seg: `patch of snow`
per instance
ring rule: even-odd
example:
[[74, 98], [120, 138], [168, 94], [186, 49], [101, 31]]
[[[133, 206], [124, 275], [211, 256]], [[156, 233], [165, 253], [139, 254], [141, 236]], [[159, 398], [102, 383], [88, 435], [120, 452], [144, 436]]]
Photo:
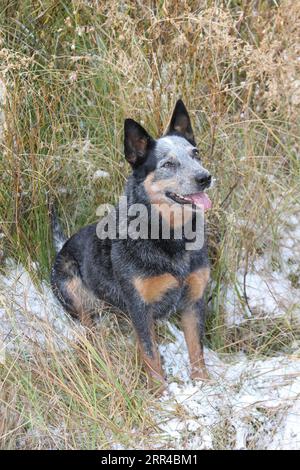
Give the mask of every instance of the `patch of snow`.
[[300, 400], [297, 400], [290, 408], [287, 414], [283, 417], [282, 421], [273, 438], [269, 448], [272, 450], [279, 448], [285, 450], [299, 450], [300, 446]]
[[93, 179], [96, 180], [102, 178], [109, 178], [110, 176], [111, 175], [107, 172], [102, 170], [96, 170], [93, 175]]
[[21, 265], [17, 265], [10, 260], [7, 264], [5, 275], [0, 273], [0, 323], [1, 327], [0, 334], [5, 350], [22, 350], [29, 351], [32, 344], [37, 343], [42, 347], [51, 346], [61, 350], [65, 349], [69, 347], [69, 342], [75, 339], [77, 334], [83, 329], [73, 321], [64, 311], [62, 307], [54, 296], [50, 287], [46, 282], [42, 282], [39, 286], [34, 283], [30, 275]]
[[[244, 268], [239, 269], [236, 274], [234, 286], [227, 289], [225, 300], [226, 320], [227, 326], [237, 325], [242, 324], [250, 318], [252, 314], [262, 317], [272, 317], [285, 315], [287, 312], [296, 315], [300, 317], [300, 270], [299, 266], [300, 250], [300, 212], [290, 216], [288, 220], [282, 222], [279, 237], [279, 244], [277, 253], [266, 249], [264, 253], [256, 259], [252, 265], [247, 271], [246, 276]], [[246, 294], [251, 313], [244, 300], [244, 276], [245, 279]], [[294, 283], [292, 281], [293, 278], [299, 281]], [[274, 259], [276, 259], [275, 268], [274, 265]]]
[[248, 359], [242, 354], [221, 356], [207, 349], [205, 351], [206, 362], [212, 379], [212, 383], [193, 383], [188, 376], [189, 365], [188, 356], [183, 334], [174, 326], [169, 324], [170, 329], [175, 338], [175, 342], [159, 346], [163, 357], [169, 382], [168, 390], [161, 399], [164, 406], [164, 414], [159, 417], [160, 437], [163, 437], [167, 447], [186, 449], [212, 449], [219, 448], [242, 449], [250, 448], [263, 449], [299, 448], [300, 436], [300, 358], [280, 356], [266, 359]]

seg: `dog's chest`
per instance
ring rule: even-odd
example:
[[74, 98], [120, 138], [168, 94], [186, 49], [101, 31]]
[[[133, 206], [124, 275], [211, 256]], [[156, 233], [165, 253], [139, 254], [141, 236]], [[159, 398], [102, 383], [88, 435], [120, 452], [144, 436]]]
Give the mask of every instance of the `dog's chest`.
[[137, 278], [135, 282], [135, 286], [143, 300], [147, 304], [151, 306], [155, 317], [165, 317], [177, 311], [185, 308], [189, 305], [194, 304], [202, 297], [209, 278], [209, 270], [206, 266], [188, 272], [183, 275], [178, 275], [167, 272], [159, 275], [146, 278]]

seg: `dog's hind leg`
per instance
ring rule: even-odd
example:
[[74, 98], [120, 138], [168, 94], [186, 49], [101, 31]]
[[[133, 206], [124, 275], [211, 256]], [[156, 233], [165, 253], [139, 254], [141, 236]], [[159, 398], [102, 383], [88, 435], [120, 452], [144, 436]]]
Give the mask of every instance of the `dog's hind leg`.
[[62, 251], [57, 257], [52, 271], [51, 282], [53, 291], [63, 306], [72, 316], [80, 321], [85, 327], [92, 328], [94, 325], [93, 317], [99, 303], [93, 293], [86, 288], [81, 278], [77, 262], [69, 253], [65, 253]]
[[79, 277], [74, 277], [71, 279], [66, 281], [63, 287], [64, 293], [67, 298], [72, 306], [72, 314], [77, 317], [84, 326], [88, 328], [92, 328], [94, 324], [93, 317], [95, 306], [92, 301], [92, 294], [84, 287], [82, 282]]

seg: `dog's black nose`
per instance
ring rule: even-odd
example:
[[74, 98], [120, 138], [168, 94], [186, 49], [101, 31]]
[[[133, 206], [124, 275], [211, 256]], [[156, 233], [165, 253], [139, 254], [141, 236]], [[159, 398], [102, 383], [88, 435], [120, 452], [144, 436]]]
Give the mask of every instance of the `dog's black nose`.
[[197, 183], [199, 183], [203, 189], [204, 189], [210, 186], [212, 178], [210, 174], [201, 172], [197, 174], [196, 174], [195, 178]]

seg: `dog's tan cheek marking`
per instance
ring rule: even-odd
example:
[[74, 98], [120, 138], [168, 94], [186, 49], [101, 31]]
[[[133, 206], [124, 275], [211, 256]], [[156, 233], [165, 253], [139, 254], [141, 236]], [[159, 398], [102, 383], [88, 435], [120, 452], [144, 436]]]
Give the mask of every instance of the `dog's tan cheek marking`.
[[[186, 223], [190, 218], [192, 214], [192, 211], [187, 212], [184, 206], [178, 205], [171, 201], [165, 197], [164, 190], [174, 187], [176, 189], [177, 182], [176, 178], [172, 179], [160, 180], [153, 183], [154, 175], [154, 171], [145, 178], [144, 184], [145, 188], [150, 200], [151, 204], [155, 205], [161, 215], [164, 219], [171, 227], [176, 228], [183, 225], [183, 221]], [[172, 210], [170, 209], [172, 205]]]
[[179, 283], [177, 279], [169, 273], [164, 274], [147, 278], [142, 278], [138, 277], [134, 279], [134, 285], [137, 290], [139, 294], [146, 303], [152, 303], [161, 300], [165, 293], [170, 289], [178, 287]]
[[149, 197], [151, 203], [158, 204], [162, 203], [166, 203], [167, 199], [163, 191], [169, 187], [173, 187], [177, 183], [175, 179], [168, 179], [153, 181], [154, 177], [154, 172], [151, 172], [146, 178], [144, 182], [144, 186]]
[[150, 202], [156, 202], [155, 199], [157, 199], [157, 192], [155, 189], [153, 182], [154, 176], [154, 172], [151, 172], [146, 178], [144, 182], [144, 186], [148, 195]]
[[190, 300], [195, 301], [200, 299], [203, 295], [206, 287], [209, 280], [210, 275], [210, 271], [209, 268], [202, 268], [192, 273], [187, 277], [186, 282], [188, 286], [188, 293]]

